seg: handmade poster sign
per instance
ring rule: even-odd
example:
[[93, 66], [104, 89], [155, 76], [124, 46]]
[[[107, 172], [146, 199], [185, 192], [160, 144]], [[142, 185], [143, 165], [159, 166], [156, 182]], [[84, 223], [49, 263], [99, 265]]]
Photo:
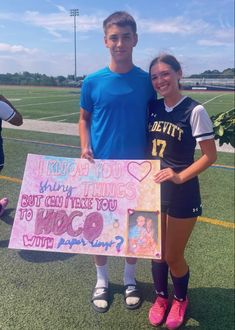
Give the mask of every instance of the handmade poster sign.
[[75, 159], [29, 154], [27, 160], [21, 189], [9, 245], [10, 248], [21, 249], [51, 251], [67, 253], [77, 253], [148, 258], [161, 258], [160, 189], [160, 185], [153, 182], [153, 175], [161, 168], [158, 160], [95, 160], [94, 164], [84, 159]]

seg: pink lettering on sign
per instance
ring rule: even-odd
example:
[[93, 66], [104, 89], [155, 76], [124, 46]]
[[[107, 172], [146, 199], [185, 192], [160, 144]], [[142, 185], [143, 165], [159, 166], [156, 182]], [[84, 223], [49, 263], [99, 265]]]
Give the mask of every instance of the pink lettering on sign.
[[67, 208], [70, 206], [72, 208], [88, 209], [92, 209], [93, 205], [93, 198], [88, 198], [70, 197], [66, 197], [64, 205], [66, 209]]
[[84, 238], [88, 240], [88, 241], [92, 241], [99, 237], [103, 229], [103, 219], [102, 215], [98, 212], [92, 212], [87, 216], [85, 221], [83, 231], [84, 229]]
[[74, 211], [69, 215], [63, 210], [56, 210], [52, 209], [46, 210], [42, 208], [37, 211], [35, 222], [35, 235], [39, 235], [43, 234], [47, 235], [51, 233], [55, 235], [59, 236], [66, 233], [72, 237], [77, 237], [83, 233], [85, 240], [92, 241], [98, 237], [99, 237], [103, 229], [103, 219], [102, 215], [98, 212], [93, 212], [87, 215], [85, 219], [83, 227], [79, 225], [77, 229], [73, 229], [73, 221], [77, 220], [78, 217], [82, 217], [83, 213], [80, 211]]
[[55, 160], [50, 160], [44, 164], [40, 166], [42, 172], [44, 166], [46, 165], [46, 174], [49, 176], [60, 176], [62, 175], [67, 176], [65, 175], [74, 176], [87, 176], [89, 172], [89, 163], [80, 163], [64, 161], [53, 159]]
[[54, 238], [49, 237], [45, 237], [33, 235], [34, 236], [30, 237], [27, 235], [23, 235], [23, 243], [25, 247], [37, 247], [49, 249], [53, 248], [54, 244]]
[[95, 197], [106, 198], [104, 197], [111, 198], [125, 198], [129, 200], [131, 200], [135, 199], [136, 195], [136, 188], [134, 183], [132, 182], [121, 183], [111, 182], [88, 182], [84, 181], [83, 183], [82, 181], [83, 195], [86, 197], [90, 196]]
[[117, 206], [117, 200], [107, 199], [100, 199], [96, 198], [97, 205], [97, 209], [98, 211], [100, 210], [105, 211], [110, 210], [108, 211], [114, 212], [116, 210]]
[[37, 212], [35, 222], [35, 233], [36, 235], [53, 233], [55, 235], [61, 235], [65, 233], [66, 232], [71, 236], [79, 236], [82, 232], [82, 227], [78, 227], [77, 230], [74, 230], [72, 224], [73, 220], [77, 217], [80, 217], [84, 214], [80, 211], [74, 211], [68, 216], [66, 212], [63, 210], [46, 209], [48, 210], [41, 208], [37, 210]]
[[44, 196], [42, 195], [31, 195], [23, 194], [21, 198], [21, 207], [34, 207], [32, 206], [40, 207], [41, 201], [42, 200]]

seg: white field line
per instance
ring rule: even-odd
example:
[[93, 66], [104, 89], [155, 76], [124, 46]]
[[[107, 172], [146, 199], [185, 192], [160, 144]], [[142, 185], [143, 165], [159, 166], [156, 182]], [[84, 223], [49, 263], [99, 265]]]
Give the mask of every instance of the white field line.
[[61, 119], [57, 121], [59, 122], [65, 122], [66, 121], [66, 117], [65, 119]]
[[[67, 135], [79, 136], [78, 128], [78, 124], [66, 123], [59, 122], [43, 121], [36, 120], [26, 119], [23, 125], [21, 126], [12, 126], [10, 123], [3, 121], [3, 127], [6, 128], [22, 130], [36, 131], [40, 132], [53, 133]], [[234, 153], [234, 148], [230, 145], [224, 144], [224, 145], [220, 147], [219, 144], [218, 140], [214, 141], [216, 142], [217, 151], [227, 152]], [[199, 144], [195, 147], [200, 150], [200, 148]]]
[[217, 98], [222, 97], [220, 96], [224, 96], [224, 94], [219, 94], [221, 95], [218, 95], [213, 98], [206, 101], [207, 102], [202, 103], [202, 105], [204, 105], [212, 101]]
[[20, 107], [27, 107], [32, 106], [43, 105], [52, 104], [63, 103], [75, 101], [73, 100], [69, 99], [71, 100], [59, 101], [50, 102], [42, 103], [38, 103], [23, 105], [18, 105], [18, 109]]
[[28, 99], [46, 98], [50, 98], [63, 97], [67, 97], [71, 98], [71, 95], [50, 95], [48, 96], [36, 96], [22, 97], [21, 95], [21, 98], [9, 98], [10, 101], [18, 101]]
[[44, 117], [39, 118], [36, 120], [43, 120], [53, 118], [65, 117], [70, 116], [76, 114], [80, 114], [77, 112], [73, 113], [61, 115], [59, 115]]

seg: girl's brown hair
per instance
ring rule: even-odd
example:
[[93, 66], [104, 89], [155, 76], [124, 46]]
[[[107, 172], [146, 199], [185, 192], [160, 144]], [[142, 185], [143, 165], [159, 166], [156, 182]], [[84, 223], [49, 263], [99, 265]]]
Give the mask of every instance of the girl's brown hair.
[[149, 73], [151, 72], [151, 68], [157, 63], [162, 62], [170, 66], [175, 72], [182, 71], [181, 66], [178, 60], [172, 55], [165, 53], [167, 54], [162, 54], [153, 59], [150, 64], [149, 69]]

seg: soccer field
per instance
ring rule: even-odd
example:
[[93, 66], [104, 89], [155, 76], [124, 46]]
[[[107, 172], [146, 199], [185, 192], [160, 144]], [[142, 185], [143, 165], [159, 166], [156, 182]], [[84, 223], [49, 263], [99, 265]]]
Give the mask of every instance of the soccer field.
[[[80, 95], [80, 89], [76, 88], [62, 88], [30, 87], [18, 87], [0, 86], [0, 94], [2, 94], [9, 98], [13, 104], [22, 114], [25, 119], [36, 119], [41, 120], [61, 122], [76, 123], [78, 119]], [[185, 91], [184, 94], [192, 97], [204, 105], [210, 116], [222, 112], [233, 109], [234, 107], [234, 92], [191, 92]]]
[[[25, 162], [28, 153], [69, 157], [80, 157], [80, 142], [78, 136], [35, 132], [33, 126], [31, 131], [4, 129], [3, 131], [6, 159], [6, 165], [0, 176], [0, 196], [7, 195], [10, 200], [9, 206], [0, 221], [0, 260], [2, 267], [0, 282], [1, 289], [0, 310], [0, 329], [7, 330], [51, 330], [100, 329], [104, 330], [117, 329], [123, 330], [150, 329], [148, 321], [148, 311], [154, 297], [149, 260], [139, 259], [137, 267], [137, 277], [143, 296], [143, 303], [140, 309], [133, 311], [126, 310], [123, 303], [123, 286], [122, 282], [124, 258], [109, 258], [111, 305], [108, 312], [101, 315], [94, 312], [90, 306], [90, 298], [95, 280], [95, 271], [91, 256], [56, 253], [10, 250], [8, 244], [24, 170]], [[186, 256], [190, 266], [191, 276], [189, 291], [190, 304], [185, 323], [180, 329], [190, 329], [209, 330], [234, 329], [234, 154], [219, 152], [216, 164], [200, 175], [201, 190], [204, 208], [203, 216], [198, 221], [187, 249]], [[13, 104], [20, 110], [25, 118], [76, 123], [78, 119], [80, 89], [74, 89], [7, 87], [0, 86], [0, 93], [11, 99]], [[195, 92], [189, 94], [205, 105], [210, 115], [234, 108], [233, 93], [219, 93]]]

